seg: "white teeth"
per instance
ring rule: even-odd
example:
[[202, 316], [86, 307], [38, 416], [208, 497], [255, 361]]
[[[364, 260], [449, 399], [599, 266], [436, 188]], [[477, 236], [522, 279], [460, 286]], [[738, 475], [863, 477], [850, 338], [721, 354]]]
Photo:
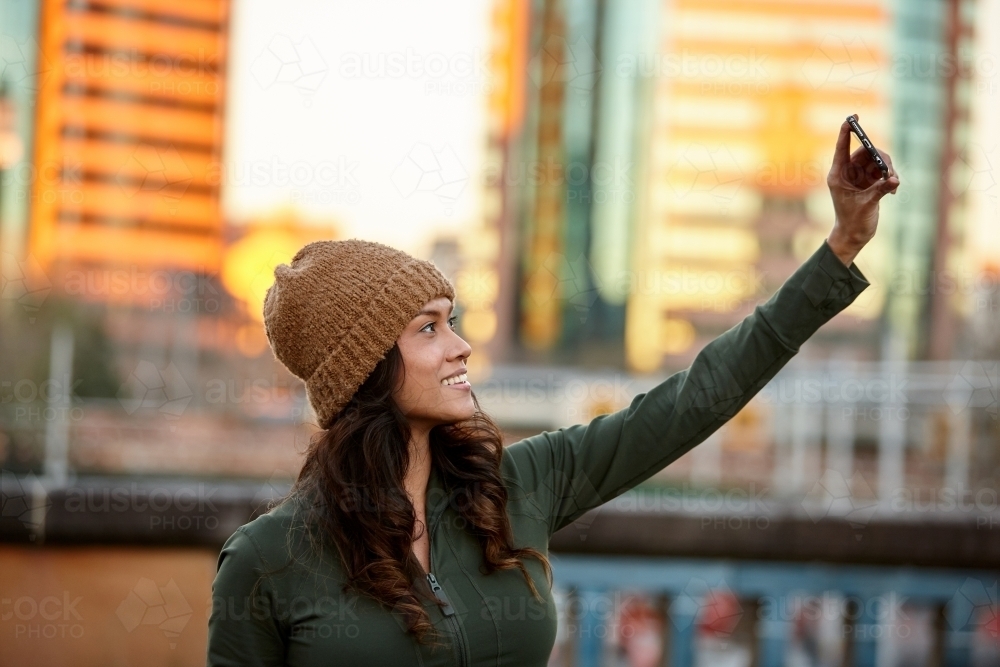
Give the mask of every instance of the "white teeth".
[[441, 381], [443, 385], [449, 386], [453, 384], [464, 382], [467, 380], [467, 374], [461, 374], [461, 375]]

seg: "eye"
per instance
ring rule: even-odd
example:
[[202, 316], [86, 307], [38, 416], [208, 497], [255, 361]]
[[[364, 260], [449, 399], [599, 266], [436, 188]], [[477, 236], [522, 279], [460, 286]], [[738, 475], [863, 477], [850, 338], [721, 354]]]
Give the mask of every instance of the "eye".
[[[456, 321], [458, 316], [451, 316], [448, 321], [450, 327], [454, 330]], [[424, 326], [421, 331], [427, 330], [427, 327], [433, 327], [435, 324], [435, 322], [430, 322]]]

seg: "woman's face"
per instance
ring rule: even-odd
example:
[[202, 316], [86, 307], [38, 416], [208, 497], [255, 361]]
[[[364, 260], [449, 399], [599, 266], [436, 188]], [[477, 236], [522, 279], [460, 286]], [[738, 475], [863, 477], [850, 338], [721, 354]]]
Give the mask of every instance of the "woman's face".
[[429, 428], [442, 423], [453, 423], [473, 417], [475, 411], [471, 386], [466, 377], [460, 382], [448, 384], [442, 381], [465, 373], [467, 359], [471, 353], [471, 347], [453, 330], [452, 303], [447, 297], [440, 297], [426, 303], [419, 314], [414, 317], [397, 341], [405, 367], [403, 384], [394, 395], [397, 405], [413, 424], [419, 424]]

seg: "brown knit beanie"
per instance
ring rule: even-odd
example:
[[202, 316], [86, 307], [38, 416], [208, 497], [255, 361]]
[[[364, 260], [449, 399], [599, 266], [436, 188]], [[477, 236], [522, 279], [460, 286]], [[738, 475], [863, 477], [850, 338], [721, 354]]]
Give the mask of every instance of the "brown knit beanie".
[[392, 347], [417, 312], [429, 301], [442, 296], [454, 300], [455, 292], [451, 283], [431, 261], [420, 260], [384, 244], [356, 239], [339, 241], [319, 241], [308, 243], [295, 254], [290, 264], [280, 264], [274, 269], [275, 282], [266, 292], [263, 310], [265, 331], [275, 357], [294, 375], [305, 381], [308, 398], [317, 416], [321, 428], [326, 429]]

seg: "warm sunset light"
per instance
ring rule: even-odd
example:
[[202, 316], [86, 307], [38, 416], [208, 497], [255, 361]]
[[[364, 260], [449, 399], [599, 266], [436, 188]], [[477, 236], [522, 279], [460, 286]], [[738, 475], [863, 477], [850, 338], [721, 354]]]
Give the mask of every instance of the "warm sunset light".
[[1000, 667], [1000, 0], [0, 0], [0, 667], [423, 665], [568, 667]]
[[224, 258], [221, 276], [224, 285], [229, 293], [242, 301], [247, 315], [258, 322], [263, 323], [262, 309], [266, 292], [273, 282], [275, 267], [282, 263], [288, 263], [302, 245], [310, 240], [336, 240], [341, 237], [336, 231], [324, 233], [322, 229], [305, 227], [299, 225], [293, 226], [292, 219], [286, 214], [269, 222], [264, 221], [249, 227], [245, 235], [227, 248]]

